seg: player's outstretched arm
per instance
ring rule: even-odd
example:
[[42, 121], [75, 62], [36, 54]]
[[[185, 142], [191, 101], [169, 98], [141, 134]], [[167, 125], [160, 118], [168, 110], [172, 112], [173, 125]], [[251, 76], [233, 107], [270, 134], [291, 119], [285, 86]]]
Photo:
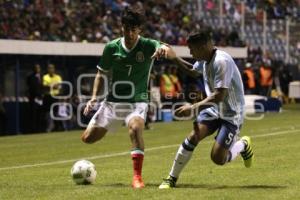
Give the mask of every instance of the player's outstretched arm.
[[164, 43], [161, 47], [156, 50], [152, 57], [158, 59], [162, 57], [173, 61], [174, 62], [179, 66], [179, 68], [189, 75], [193, 77], [197, 77], [200, 75], [198, 71], [193, 70], [193, 65], [180, 57], [177, 56], [176, 53], [173, 48], [169, 45]]
[[151, 59], [157, 59], [164, 58], [168, 58], [167, 55], [168, 57], [168, 52], [167, 52], [170, 46], [169, 45], [164, 43], [164, 44], [160, 46], [160, 47], [156, 49], [154, 53], [151, 57]]
[[88, 115], [93, 108], [95, 104], [97, 101], [97, 95], [100, 85], [101, 73], [99, 69], [94, 80], [93, 89], [92, 98], [88, 101], [86, 105], [83, 113], [84, 115]]
[[193, 69], [193, 65], [182, 58], [181, 57], [177, 57], [172, 60], [172, 61], [178, 65], [180, 69], [190, 76], [195, 77], [195, 78], [199, 76], [200, 74], [199, 72]]

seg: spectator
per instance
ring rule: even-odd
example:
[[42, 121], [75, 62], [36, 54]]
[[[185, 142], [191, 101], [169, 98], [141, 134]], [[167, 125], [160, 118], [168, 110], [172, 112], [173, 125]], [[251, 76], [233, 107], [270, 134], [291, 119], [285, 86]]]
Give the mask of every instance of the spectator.
[[283, 95], [283, 99], [285, 103], [289, 103], [289, 97], [288, 99], [289, 89], [289, 84], [293, 79], [292, 73], [291, 72], [288, 67], [289, 66], [281, 65], [279, 69], [279, 80], [281, 88]]
[[41, 114], [42, 108], [41, 110], [42, 102], [42, 98], [43, 94], [42, 91], [43, 89], [41, 73], [41, 68], [39, 64], [35, 64], [33, 68], [32, 73], [27, 76], [27, 82], [29, 103], [29, 108], [30, 128], [30, 132], [33, 133], [41, 132], [42, 130], [42, 126], [41, 128], [42, 122], [42, 112]]
[[207, 12], [208, 10], [210, 12], [214, 9], [215, 5], [214, 1], [212, 0], [207, 0], [205, 4], [205, 8]]
[[[47, 132], [51, 132], [55, 127], [54, 121], [51, 116], [50, 112], [51, 106], [52, 104], [57, 102], [57, 99], [56, 101], [55, 96], [58, 96], [60, 93], [61, 85], [59, 84], [63, 81], [62, 80], [61, 76], [55, 73], [55, 65], [53, 64], [49, 64], [48, 67], [48, 73], [43, 76], [43, 85], [45, 90], [45, 94], [43, 100], [43, 104], [44, 110], [46, 113], [47, 126], [46, 130]], [[58, 109], [54, 109], [53, 111], [55, 115], [57, 110]]]
[[6, 133], [6, 113], [5, 109], [3, 105], [2, 99], [2, 95], [0, 92], [0, 135], [5, 135]]
[[[170, 74], [171, 76], [171, 67], [167, 66], [165, 69], [165, 70], [160, 79], [160, 89], [162, 100], [165, 104], [164, 103], [163, 108], [169, 108], [172, 104], [176, 98], [176, 94], [177, 95], [175, 86], [171, 79]], [[169, 104], [171, 105], [166, 105]]]
[[158, 75], [154, 70], [152, 70], [150, 76], [150, 98], [151, 106], [148, 106], [148, 110], [146, 119], [145, 124], [145, 129], [151, 129], [150, 124], [151, 122], [155, 121], [157, 116], [158, 110], [162, 108], [161, 98], [159, 84], [157, 79]]
[[256, 83], [255, 82], [255, 75], [250, 62], [248, 62], [247, 61], [246, 66], [243, 73], [243, 81], [245, 90], [245, 94], [254, 94], [255, 92]]
[[61, 100], [58, 106], [58, 110], [57, 115], [60, 119], [64, 131], [67, 131], [71, 129], [71, 122], [72, 117], [71, 113], [72, 111], [72, 107], [68, 106], [68, 102], [67, 99], [63, 99], [65, 100]]
[[265, 63], [259, 67], [260, 72], [260, 81], [261, 91], [261, 95], [265, 96], [269, 96], [272, 88], [273, 82], [273, 76], [271, 66], [266, 63]]
[[177, 67], [172, 67], [171, 70], [171, 74], [169, 75], [170, 79], [172, 82], [175, 88], [175, 94], [177, 99], [178, 99], [182, 98], [180, 96], [182, 93], [182, 88], [181, 83], [178, 77], [177, 71]]

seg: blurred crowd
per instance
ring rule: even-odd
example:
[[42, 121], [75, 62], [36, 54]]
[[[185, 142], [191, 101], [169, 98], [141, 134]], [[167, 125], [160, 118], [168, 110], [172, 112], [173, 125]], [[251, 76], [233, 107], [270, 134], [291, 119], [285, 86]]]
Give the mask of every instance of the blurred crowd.
[[266, 0], [262, 1], [254, 0], [247, 0], [247, 4], [254, 14], [257, 14], [257, 8], [262, 8], [266, 10], [269, 18], [279, 19], [283, 19], [287, 16], [289, 16], [297, 20], [299, 20], [300, 14], [300, 8], [299, 10], [300, 1], [298, 0]]
[[[268, 18], [277, 19], [284, 19], [287, 15], [299, 21], [300, 13], [300, 8], [299, 10], [300, 1], [298, 0], [244, 0], [246, 8], [246, 12], [251, 13], [256, 16], [259, 17], [261, 10], [266, 10]], [[236, 22], [240, 22], [241, 16], [241, 0], [223, 0], [223, 13], [234, 18]], [[219, 4], [220, 0], [203, 0], [203, 6], [206, 11], [217, 12], [216, 14], [219, 14]]]
[[[197, 12], [195, 9], [195, 2], [191, 0], [171, 0], [166, 2], [158, 0], [151, 0], [142, 2], [130, 0], [107, 0], [99, 1], [87, 0], [83, 1], [79, 0], [50, 0], [46, 1], [38, 0], [18, 0], [14, 1], [4, 1], [0, 7], [0, 39], [18, 39], [31, 40], [54, 41], [85, 42], [100, 42], [104, 43], [121, 35], [120, 15], [123, 8], [129, 4], [139, 4], [144, 7], [147, 17], [147, 21], [144, 27], [144, 31], [143, 35], [154, 38], [173, 45], [186, 45], [185, 39], [188, 33], [205, 25], [202, 20], [195, 18], [193, 12]], [[234, 31], [229, 32], [225, 29], [215, 30], [214, 35], [219, 46], [241, 46], [244, 44], [240, 41], [238, 33]]]
[[[190, 31], [200, 28], [205, 25], [202, 20], [196, 17], [198, 11], [196, 2], [191, 0], [171, 0], [166, 2], [158, 0], [140, 1], [126, 0], [104, 0], [100, 1], [90, 0], [30, 0], [18, 0], [14, 1], [2, 1], [0, 7], [0, 39], [20, 39], [31, 40], [54, 41], [87, 42], [106, 42], [121, 35], [120, 14], [124, 7], [130, 4], [139, 4], [143, 6], [146, 12], [147, 22], [145, 25], [144, 35], [175, 45], [182, 45], [186, 44], [185, 38]], [[246, 1], [247, 10], [259, 15], [258, 8], [264, 7], [272, 18], [282, 18], [287, 14], [299, 19], [299, 0], [267, 0], [263, 1], [251, 0]], [[219, 30], [214, 30], [216, 37], [217, 45], [224, 46], [244, 46], [235, 31], [229, 31], [223, 28]], [[234, 21], [240, 23], [241, 13], [240, 4], [234, 4], [241, 1], [231, 0], [224, 0], [224, 12], [233, 17]], [[218, 5], [218, 0], [208, 0], [204, 1], [205, 11], [213, 11]], [[217, 38], [225, 38], [221, 42]]]

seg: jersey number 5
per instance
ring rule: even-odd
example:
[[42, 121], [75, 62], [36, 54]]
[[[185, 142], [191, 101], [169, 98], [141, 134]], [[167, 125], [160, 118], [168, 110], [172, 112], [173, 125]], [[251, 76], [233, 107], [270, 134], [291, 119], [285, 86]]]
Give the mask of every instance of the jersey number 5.
[[228, 136], [228, 137], [225, 141], [225, 142], [228, 146], [232, 141], [234, 136], [233, 133], [229, 133]]
[[132, 65], [126, 65], [127, 68], [128, 66], [128, 76], [130, 76], [132, 68]]

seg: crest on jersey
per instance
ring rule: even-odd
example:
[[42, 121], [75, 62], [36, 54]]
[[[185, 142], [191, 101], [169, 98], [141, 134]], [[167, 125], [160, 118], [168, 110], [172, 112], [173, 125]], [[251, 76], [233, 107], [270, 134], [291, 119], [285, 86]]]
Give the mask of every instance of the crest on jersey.
[[143, 62], [144, 60], [144, 55], [142, 51], [138, 51], [136, 54], [136, 61], [139, 62]]

